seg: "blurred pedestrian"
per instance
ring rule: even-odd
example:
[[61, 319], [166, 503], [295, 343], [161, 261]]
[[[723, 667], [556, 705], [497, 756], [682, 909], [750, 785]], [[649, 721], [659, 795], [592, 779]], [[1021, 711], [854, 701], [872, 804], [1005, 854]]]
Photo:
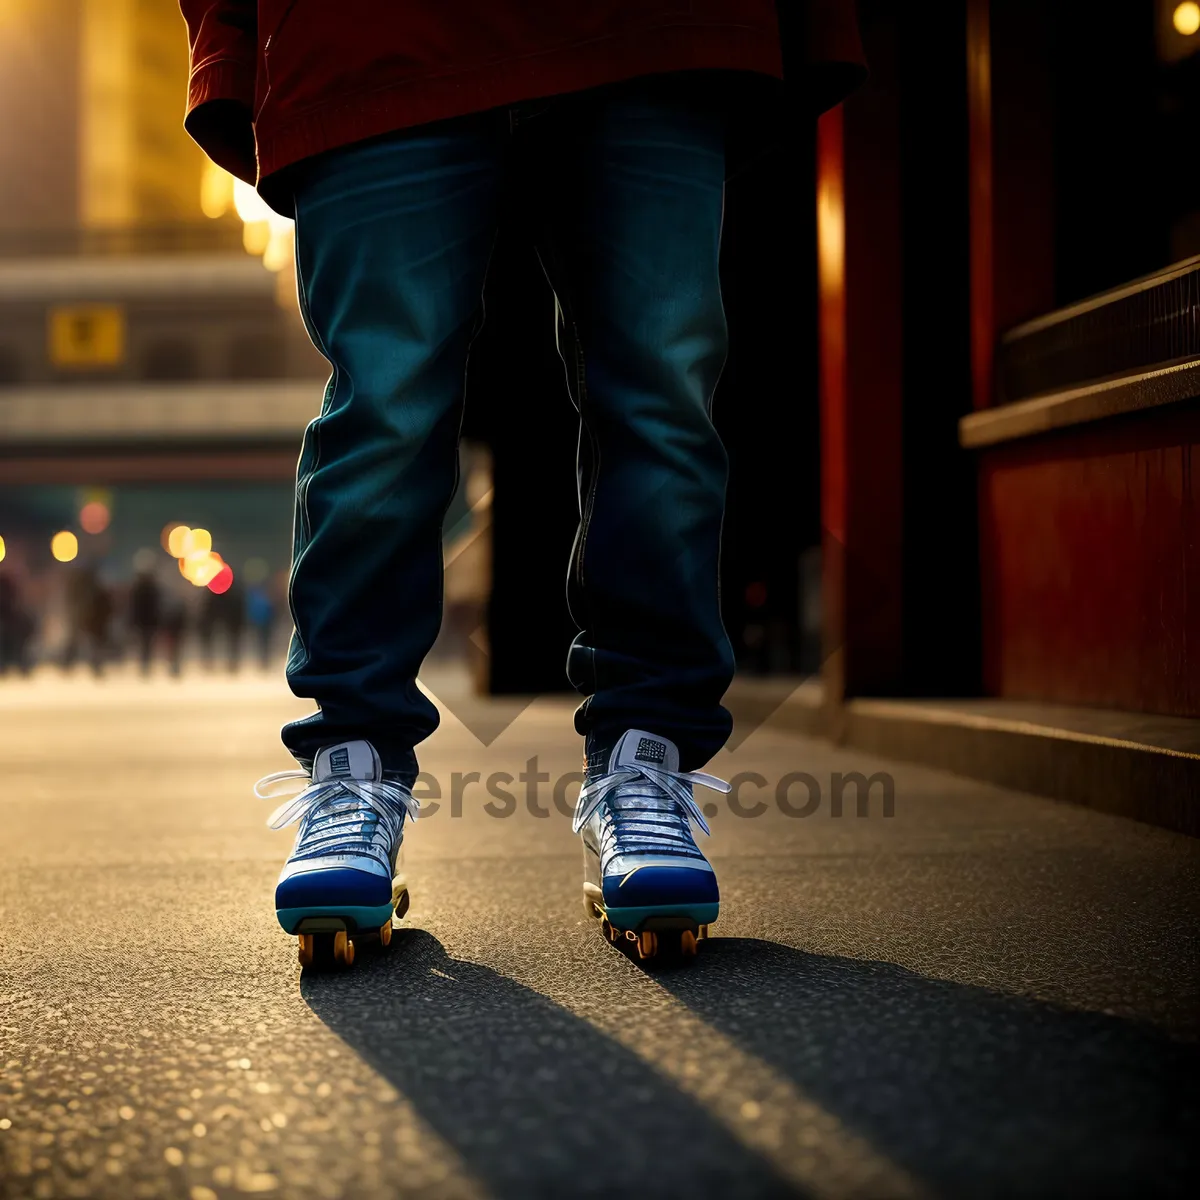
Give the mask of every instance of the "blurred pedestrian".
[[240, 581], [246, 585], [245, 617], [253, 632], [259, 660], [263, 669], [269, 668], [275, 622], [280, 603], [276, 578], [272, 577], [270, 567], [266, 560], [255, 557], [246, 561], [240, 575]]
[[217, 618], [216, 608], [212, 601], [211, 593], [205, 592], [194, 606], [194, 623], [201, 659], [206, 669], [211, 670], [214, 664], [213, 657]]
[[181, 676], [182, 662], [182, 651], [187, 622], [187, 610], [183, 598], [176, 592], [167, 591], [163, 598], [160, 620], [160, 624], [163, 646], [170, 674], [177, 678]]
[[160, 628], [162, 613], [162, 599], [160, 586], [152, 571], [140, 571], [135, 578], [129, 594], [129, 621], [135, 637], [141, 673], [146, 677], [150, 674], [154, 653], [156, 636]]
[[36, 621], [31, 610], [26, 605], [16, 580], [9, 574], [0, 575], [0, 675], [7, 674], [10, 668], [14, 668], [23, 675], [31, 674], [33, 663], [31, 649], [33, 638], [36, 631]]
[[219, 598], [224, 601], [222, 609], [223, 624], [227, 641], [227, 665], [230, 672], [235, 672], [239, 669], [242, 647], [243, 633], [246, 621], [246, 601], [244, 590], [236, 580]]
[[100, 579], [95, 564], [84, 564], [71, 573], [67, 583], [67, 613], [68, 637], [62, 660], [63, 669], [71, 670], [85, 646], [93, 673], [97, 678], [102, 677], [109, 650], [108, 639], [113, 606], [110, 592]]
[[246, 591], [246, 618], [254, 631], [260, 665], [265, 670], [270, 667], [271, 644], [275, 618], [275, 606], [271, 597], [267, 582], [263, 580], [249, 585]]
[[207, 590], [203, 598], [198, 626], [201, 637], [202, 653], [207, 666], [211, 669], [215, 663], [216, 641], [219, 636], [224, 639], [228, 671], [235, 673], [240, 665], [241, 646], [246, 614], [246, 601], [241, 587], [235, 582], [226, 592], [218, 593]]

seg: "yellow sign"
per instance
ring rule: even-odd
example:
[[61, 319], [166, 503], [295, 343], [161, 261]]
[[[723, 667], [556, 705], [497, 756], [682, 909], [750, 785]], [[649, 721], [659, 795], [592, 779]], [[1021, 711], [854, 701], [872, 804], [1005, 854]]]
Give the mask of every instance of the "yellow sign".
[[51, 362], [57, 366], [74, 367], [116, 366], [123, 361], [125, 354], [125, 316], [122, 308], [108, 305], [85, 305], [53, 308], [48, 313], [48, 351]]

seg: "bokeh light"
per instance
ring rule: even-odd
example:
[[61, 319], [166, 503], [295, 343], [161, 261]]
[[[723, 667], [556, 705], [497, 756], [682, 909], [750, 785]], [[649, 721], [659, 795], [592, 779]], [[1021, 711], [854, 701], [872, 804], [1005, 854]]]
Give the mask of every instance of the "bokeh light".
[[157, 558], [153, 549], [149, 547], [141, 547], [133, 554], [132, 563], [135, 571], [139, 573], [149, 573], [154, 570]]
[[1185, 2], [1177, 5], [1174, 10], [1172, 19], [1175, 30], [1181, 35], [1190, 37], [1200, 31], [1200, 5], [1192, 0], [1185, 0]]
[[216, 576], [226, 564], [218, 553], [205, 550], [195, 550], [179, 560], [180, 572], [192, 584], [197, 587], [207, 586]]
[[233, 195], [234, 205], [238, 216], [244, 223], [267, 222], [273, 211], [252, 184], [234, 177], [233, 184]]
[[181, 540], [181, 557], [188, 557], [199, 552], [208, 553], [212, 548], [212, 536], [208, 530], [201, 528], [187, 529]]
[[293, 222], [275, 211], [264, 201], [253, 186], [236, 178], [233, 182], [233, 201], [236, 212], [243, 222], [243, 244], [248, 253], [263, 257], [264, 265], [274, 271], [280, 271], [291, 260]]
[[207, 217], [214, 219], [219, 218], [227, 213], [234, 203], [234, 179], [232, 175], [211, 161], [206, 161], [201, 180], [201, 209]]
[[222, 594], [228, 591], [232, 585], [234, 577], [232, 569], [228, 564], [222, 564], [219, 570], [207, 584], [208, 589], [215, 594]]
[[166, 551], [174, 557], [181, 558], [184, 554], [184, 539], [190, 532], [189, 526], [179, 523], [170, 523], [162, 530], [161, 543]]
[[197, 586], [206, 586], [218, 575], [225, 565], [219, 556], [210, 555], [204, 562], [196, 573], [195, 582]]
[[294, 255], [294, 245], [290, 231], [280, 232], [272, 230], [266, 247], [263, 253], [263, 263], [266, 268], [274, 272], [280, 272], [288, 265]]
[[271, 237], [270, 228], [266, 221], [252, 221], [245, 224], [243, 228], [243, 245], [246, 252], [256, 257], [264, 255], [270, 244]]
[[111, 519], [111, 513], [107, 505], [100, 501], [90, 501], [82, 507], [79, 517], [80, 524], [84, 531], [93, 535], [101, 533], [108, 527]]
[[4, 539], [1, 535], [0, 538], [0, 562], [2, 562], [6, 555], [6, 547]]
[[195, 577], [209, 560], [210, 554], [203, 551], [194, 551], [180, 558], [179, 563], [181, 573], [186, 578], [194, 582]]
[[51, 541], [51, 553], [57, 561], [65, 563], [74, 560], [78, 553], [78, 540], [75, 533], [63, 530], [55, 534]]

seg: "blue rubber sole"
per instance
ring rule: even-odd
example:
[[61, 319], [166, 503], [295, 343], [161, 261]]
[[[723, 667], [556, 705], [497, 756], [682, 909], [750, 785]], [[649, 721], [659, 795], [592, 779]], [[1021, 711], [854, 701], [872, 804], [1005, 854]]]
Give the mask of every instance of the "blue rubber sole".
[[342, 929], [351, 934], [377, 931], [394, 917], [400, 919], [408, 912], [410, 902], [406, 879], [398, 875], [393, 881], [392, 897], [389, 902], [379, 905], [332, 904], [306, 904], [301, 906], [277, 908], [276, 913], [280, 925], [288, 934], [307, 933], [327, 933]]
[[663, 905], [628, 907], [612, 907], [598, 906], [614, 928], [639, 932], [647, 922], [660, 918], [670, 918], [694, 921], [698, 926], [712, 924], [718, 919], [719, 903], [685, 905]]
[[377, 929], [390, 920], [394, 910], [391, 902], [384, 905], [371, 907], [353, 906], [308, 906], [301, 908], [277, 909], [276, 914], [282, 928], [289, 934], [300, 932], [300, 925], [310, 919], [325, 921], [341, 921], [348, 932], [353, 933], [363, 930]]

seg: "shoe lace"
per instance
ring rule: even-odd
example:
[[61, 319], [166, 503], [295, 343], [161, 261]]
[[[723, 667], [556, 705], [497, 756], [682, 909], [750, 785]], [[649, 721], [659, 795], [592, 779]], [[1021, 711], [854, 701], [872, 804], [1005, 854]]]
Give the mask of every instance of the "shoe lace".
[[[690, 833], [689, 817], [709, 836], [711, 832], [692, 791], [692, 786], [702, 786], [727, 794], [732, 785], [717, 777], [701, 772], [674, 772], [643, 764], [630, 764], [600, 776], [585, 785], [580, 791], [572, 827], [578, 834], [601, 806], [607, 802], [612, 834], [624, 851], [652, 851], [698, 855]], [[662, 804], [664, 798], [671, 802], [665, 809]]]
[[334, 854], [363, 854], [381, 857], [373, 841], [381, 824], [388, 834], [389, 844], [394, 847], [400, 839], [405, 817], [417, 820], [420, 804], [407, 788], [395, 782], [336, 778], [314, 783], [304, 770], [289, 770], [266, 775], [255, 784], [254, 793], [259, 799], [272, 799], [288, 790], [285, 785], [307, 780], [308, 785], [282, 802], [265, 822], [271, 829], [282, 829], [298, 821], [301, 827], [292, 859]]

